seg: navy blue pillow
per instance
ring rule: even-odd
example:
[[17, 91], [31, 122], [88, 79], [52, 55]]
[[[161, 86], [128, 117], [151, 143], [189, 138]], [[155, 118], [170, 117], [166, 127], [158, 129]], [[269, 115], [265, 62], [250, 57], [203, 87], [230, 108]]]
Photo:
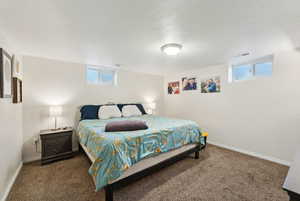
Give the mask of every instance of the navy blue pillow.
[[87, 105], [83, 106], [80, 110], [81, 114], [81, 120], [90, 119], [99, 119], [98, 114], [99, 109], [101, 105]]
[[136, 105], [143, 115], [147, 114], [142, 104], [117, 104], [118, 108], [119, 106], [120, 111], [122, 111], [122, 108], [127, 105]]

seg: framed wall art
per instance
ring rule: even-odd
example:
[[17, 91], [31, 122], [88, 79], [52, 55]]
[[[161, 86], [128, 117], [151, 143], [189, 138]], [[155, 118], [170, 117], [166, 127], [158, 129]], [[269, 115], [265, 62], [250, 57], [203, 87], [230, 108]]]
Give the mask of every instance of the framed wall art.
[[14, 77], [13, 80], [13, 103], [22, 103], [22, 81], [18, 78]]
[[11, 98], [12, 96], [12, 58], [6, 51], [1, 48], [0, 49], [0, 98]]
[[12, 61], [13, 77], [16, 77], [21, 78], [21, 74], [22, 70], [21, 67], [21, 63], [18, 56], [14, 55], [13, 54]]
[[180, 93], [179, 82], [179, 81], [175, 82], [169, 82], [168, 85], [168, 94], [179, 94]]
[[203, 79], [201, 82], [201, 93], [220, 93], [221, 89], [221, 85], [220, 76], [214, 76], [216, 77], [212, 77], [207, 79]]
[[182, 80], [182, 89], [183, 91], [192, 90], [197, 90], [197, 79], [194, 77], [183, 77]]

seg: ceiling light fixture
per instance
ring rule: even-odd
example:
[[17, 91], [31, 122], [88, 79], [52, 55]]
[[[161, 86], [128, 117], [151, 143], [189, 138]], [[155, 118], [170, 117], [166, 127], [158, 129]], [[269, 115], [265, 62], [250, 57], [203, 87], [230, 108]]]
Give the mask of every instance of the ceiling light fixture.
[[161, 47], [161, 51], [168, 55], [176, 55], [181, 51], [182, 47], [182, 45], [174, 43], [168, 43], [170, 44], [166, 44]]

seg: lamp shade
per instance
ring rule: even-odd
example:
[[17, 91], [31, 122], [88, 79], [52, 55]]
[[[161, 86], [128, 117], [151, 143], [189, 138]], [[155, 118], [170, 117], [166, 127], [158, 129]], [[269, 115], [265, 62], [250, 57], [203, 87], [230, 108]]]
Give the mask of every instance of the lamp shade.
[[49, 108], [49, 112], [50, 116], [57, 117], [57, 116], [61, 116], [62, 114], [62, 107], [60, 106], [52, 106]]
[[150, 104], [149, 102], [149, 108], [153, 110], [155, 110], [156, 106], [156, 103], [155, 102], [151, 102]]

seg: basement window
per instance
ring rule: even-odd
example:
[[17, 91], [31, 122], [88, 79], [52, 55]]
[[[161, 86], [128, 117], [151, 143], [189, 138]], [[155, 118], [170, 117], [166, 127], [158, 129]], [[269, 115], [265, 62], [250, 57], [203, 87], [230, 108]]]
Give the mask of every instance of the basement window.
[[86, 68], [86, 80], [88, 84], [103, 85], [113, 85], [113, 86], [117, 85], [117, 70], [109, 67], [93, 66], [88, 65]]
[[231, 72], [230, 71], [231, 78], [230, 76], [230, 81], [237, 81], [248, 80], [253, 79], [257, 77], [263, 77], [270, 76], [272, 75], [273, 63], [273, 57], [266, 57], [268, 58], [260, 59], [252, 62], [244, 63], [246, 64], [233, 65], [230, 70]]

